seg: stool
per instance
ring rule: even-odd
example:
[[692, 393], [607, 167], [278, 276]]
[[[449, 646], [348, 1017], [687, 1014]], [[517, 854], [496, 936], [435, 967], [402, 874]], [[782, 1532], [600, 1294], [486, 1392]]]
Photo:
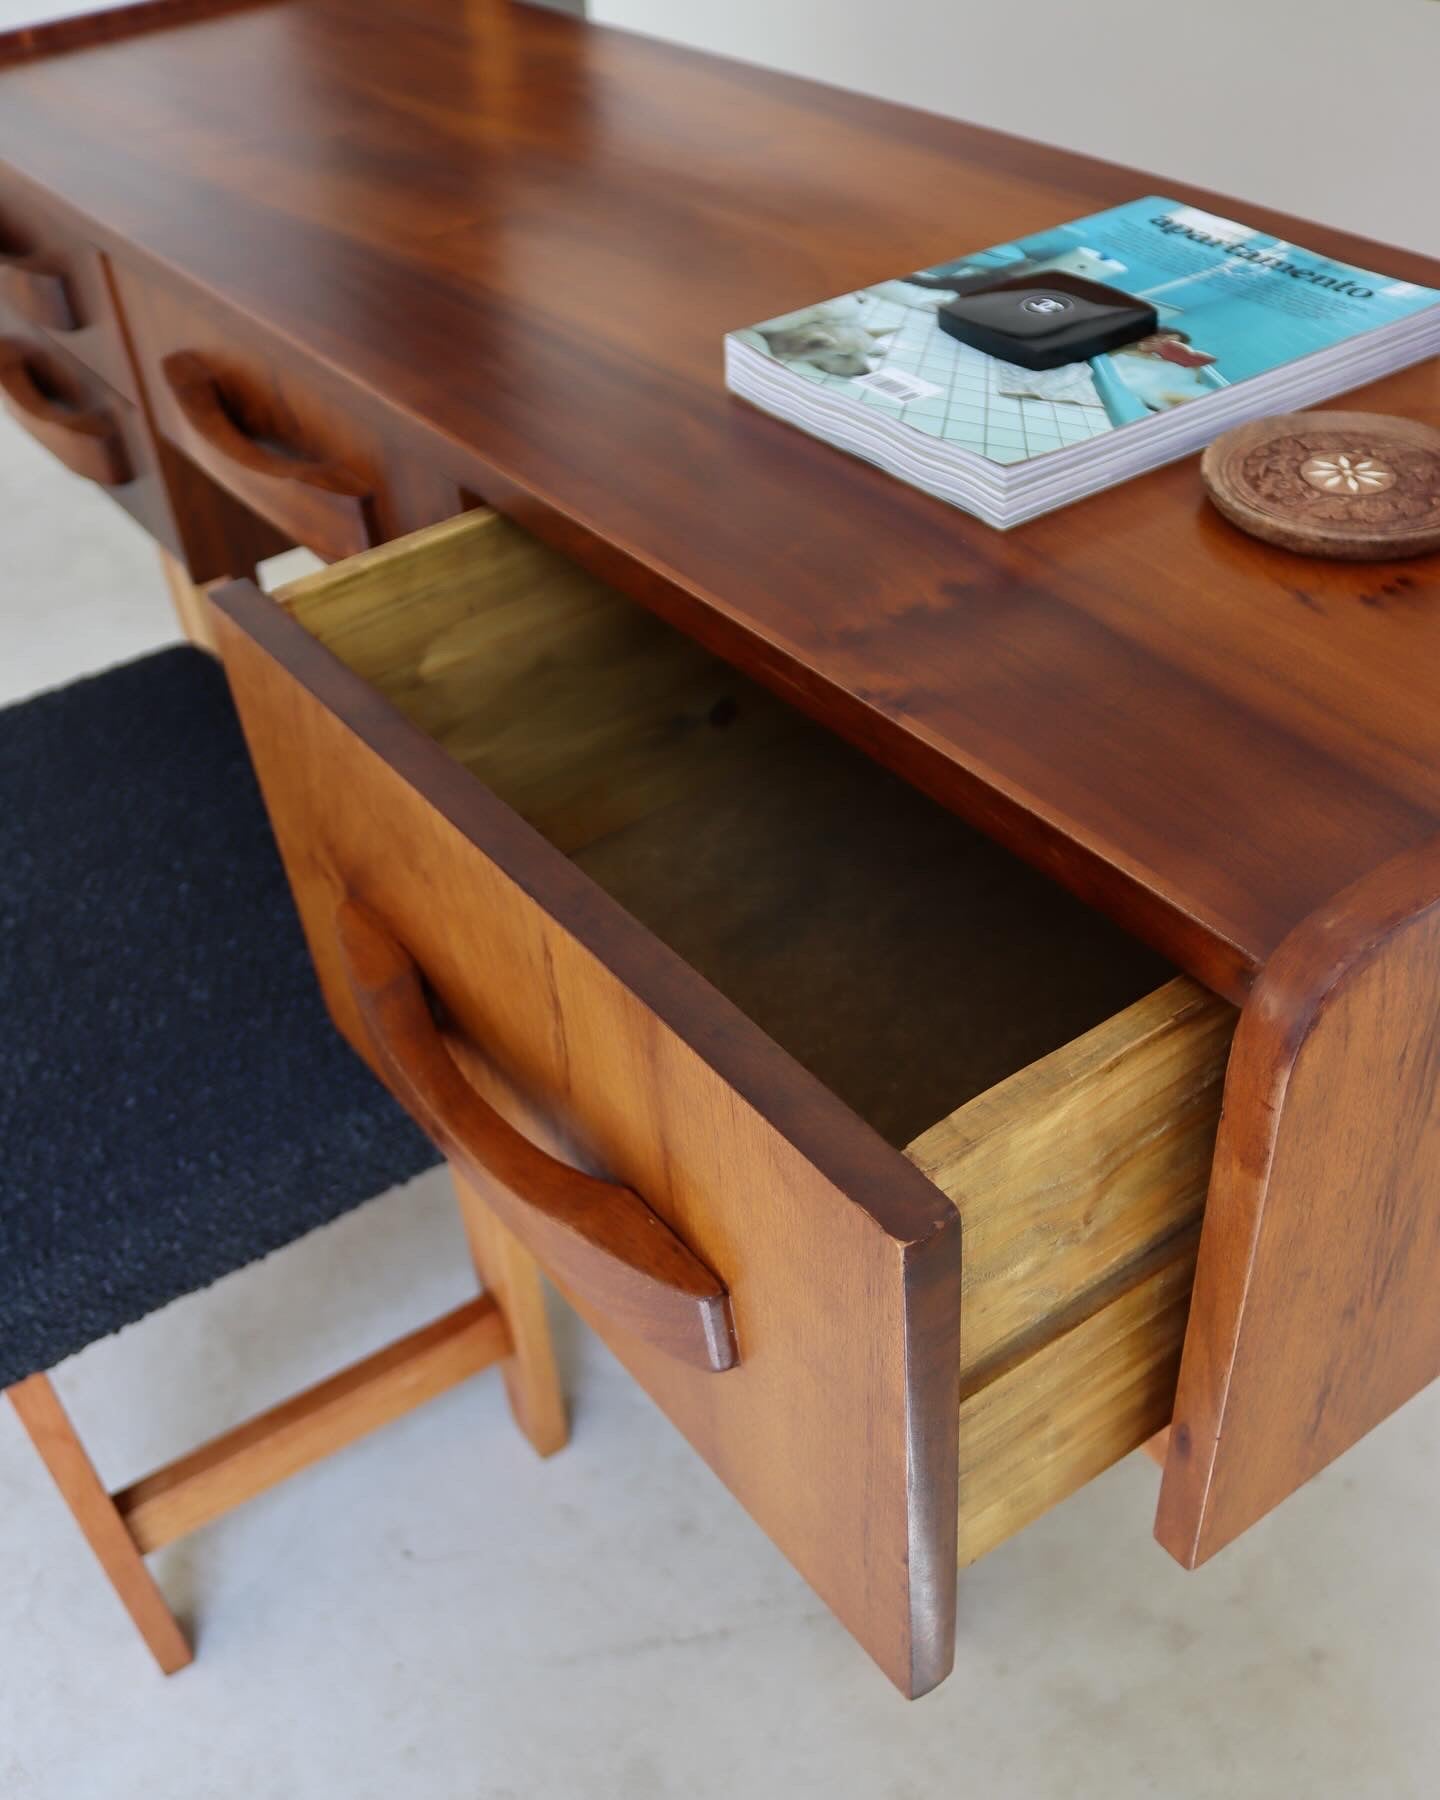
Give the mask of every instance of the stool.
[[542, 1456], [562, 1447], [568, 1434], [536, 1265], [493, 1217], [478, 1189], [456, 1181], [462, 1218], [484, 1292], [455, 1311], [117, 1492], [106, 1491], [61, 1404], [47, 1372], [85, 1346], [295, 1240], [440, 1161], [439, 1154], [334, 1031], [327, 1017], [220, 667], [200, 650], [178, 646], [0, 711], [0, 1384], [156, 1661], [169, 1674], [191, 1660], [192, 1651], [143, 1557], [486, 1366], [500, 1364], [515, 1421]]

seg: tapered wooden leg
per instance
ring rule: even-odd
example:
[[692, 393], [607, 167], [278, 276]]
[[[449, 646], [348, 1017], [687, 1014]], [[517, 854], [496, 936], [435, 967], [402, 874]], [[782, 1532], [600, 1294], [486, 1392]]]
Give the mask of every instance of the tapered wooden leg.
[[556, 1366], [539, 1269], [531, 1255], [495, 1217], [482, 1192], [452, 1167], [458, 1205], [477, 1272], [484, 1287], [496, 1297], [510, 1330], [514, 1351], [500, 1364], [513, 1417], [538, 1454], [545, 1457], [564, 1447], [569, 1437], [568, 1416]]
[[170, 1675], [192, 1661], [192, 1649], [154, 1580], [112, 1499], [100, 1480], [47, 1375], [37, 1374], [7, 1389], [10, 1401], [115, 1591], [163, 1672]]
[[207, 607], [204, 590], [193, 583], [186, 568], [165, 548], [156, 546], [162, 569], [182, 633], [188, 640], [213, 654], [217, 652], [217, 646]]

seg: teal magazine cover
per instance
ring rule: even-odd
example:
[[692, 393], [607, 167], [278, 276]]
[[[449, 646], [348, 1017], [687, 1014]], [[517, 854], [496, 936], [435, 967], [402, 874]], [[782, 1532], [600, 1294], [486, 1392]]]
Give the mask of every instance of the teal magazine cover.
[[[1095, 442], [1191, 405], [1229, 395], [1214, 411], [1216, 432], [1242, 415], [1242, 402], [1228, 390], [1329, 352], [1314, 368], [1354, 378], [1329, 381], [1328, 392], [1373, 376], [1358, 341], [1412, 319], [1415, 330], [1387, 334], [1387, 341], [1426, 347], [1422, 315], [1440, 305], [1440, 293], [1318, 256], [1262, 232], [1162, 197], [1147, 197], [1049, 230], [930, 267], [732, 333], [726, 344], [730, 386], [747, 399], [938, 493], [944, 484], [925, 478], [940, 451], [987, 459], [995, 482], [1007, 468]], [[1046, 274], [1078, 277], [1136, 297], [1154, 309], [1156, 329], [1118, 349], [1054, 368], [1031, 369], [982, 352], [941, 330], [936, 314], [945, 305], [1005, 278]], [[1195, 446], [1196, 431], [1171, 422], [1155, 434], [1177, 455]], [[1304, 371], [1261, 385], [1292, 402]], [[907, 428], [872, 438], [866, 427], [882, 418]], [[866, 409], [857, 436], [843, 429], [844, 414]]]

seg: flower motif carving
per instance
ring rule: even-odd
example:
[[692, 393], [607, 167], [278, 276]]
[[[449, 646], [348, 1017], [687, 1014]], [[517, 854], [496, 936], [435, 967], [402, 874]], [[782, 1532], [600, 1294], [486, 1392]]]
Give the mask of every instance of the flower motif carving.
[[1359, 496], [1379, 493], [1394, 485], [1397, 477], [1393, 468], [1375, 458], [1356, 452], [1339, 451], [1311, 456], [1300, 466], [1299, 473], [1303, 480], [1313, 488], [1328, 494]]

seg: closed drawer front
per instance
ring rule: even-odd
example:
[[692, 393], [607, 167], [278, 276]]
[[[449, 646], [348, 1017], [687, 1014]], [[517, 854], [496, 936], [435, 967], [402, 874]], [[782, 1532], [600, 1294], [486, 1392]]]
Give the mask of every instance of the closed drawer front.
[[1096, 916], [891, 776], [494, 515], [476, 514], [297, 583], [280, 606], [242, 585], [222, 595], [221, 646], [336, 1023], [457, 1159], [489, 1181], [498, 1207], [618, 1355], [898, 1684], [917, 1693], [944, 1676], [953, 1650], [955, 1572], [1168, 1422], [1233, 1013]]
[[118, 323], [100, 255], [86, 240], [11, 175], [0, 169], [0, 331], [41, 331], [132, 403], [138, 400], [137, 383]]
[[151, 535], [168, 544], [176, 543], [173, 519], [143, 417], [137, 408], [40, 332], [6, 332], [0, 324], [0, 402], [21, 429], [73, 473], [92, 482], [132, 515]]
[[116, 283], [158, 430], [216, 483], [293, 540], [332, 562], [425, 524], [450, 517], [462, 508], [459, 487], [403, 454], [392, 452], [390, 469], [378, 433], [356, 417], [351, 398], [314, 367], [299, 367], [254, 340], [238, 318], [185, 295], [177, 295], [121, 267]]

